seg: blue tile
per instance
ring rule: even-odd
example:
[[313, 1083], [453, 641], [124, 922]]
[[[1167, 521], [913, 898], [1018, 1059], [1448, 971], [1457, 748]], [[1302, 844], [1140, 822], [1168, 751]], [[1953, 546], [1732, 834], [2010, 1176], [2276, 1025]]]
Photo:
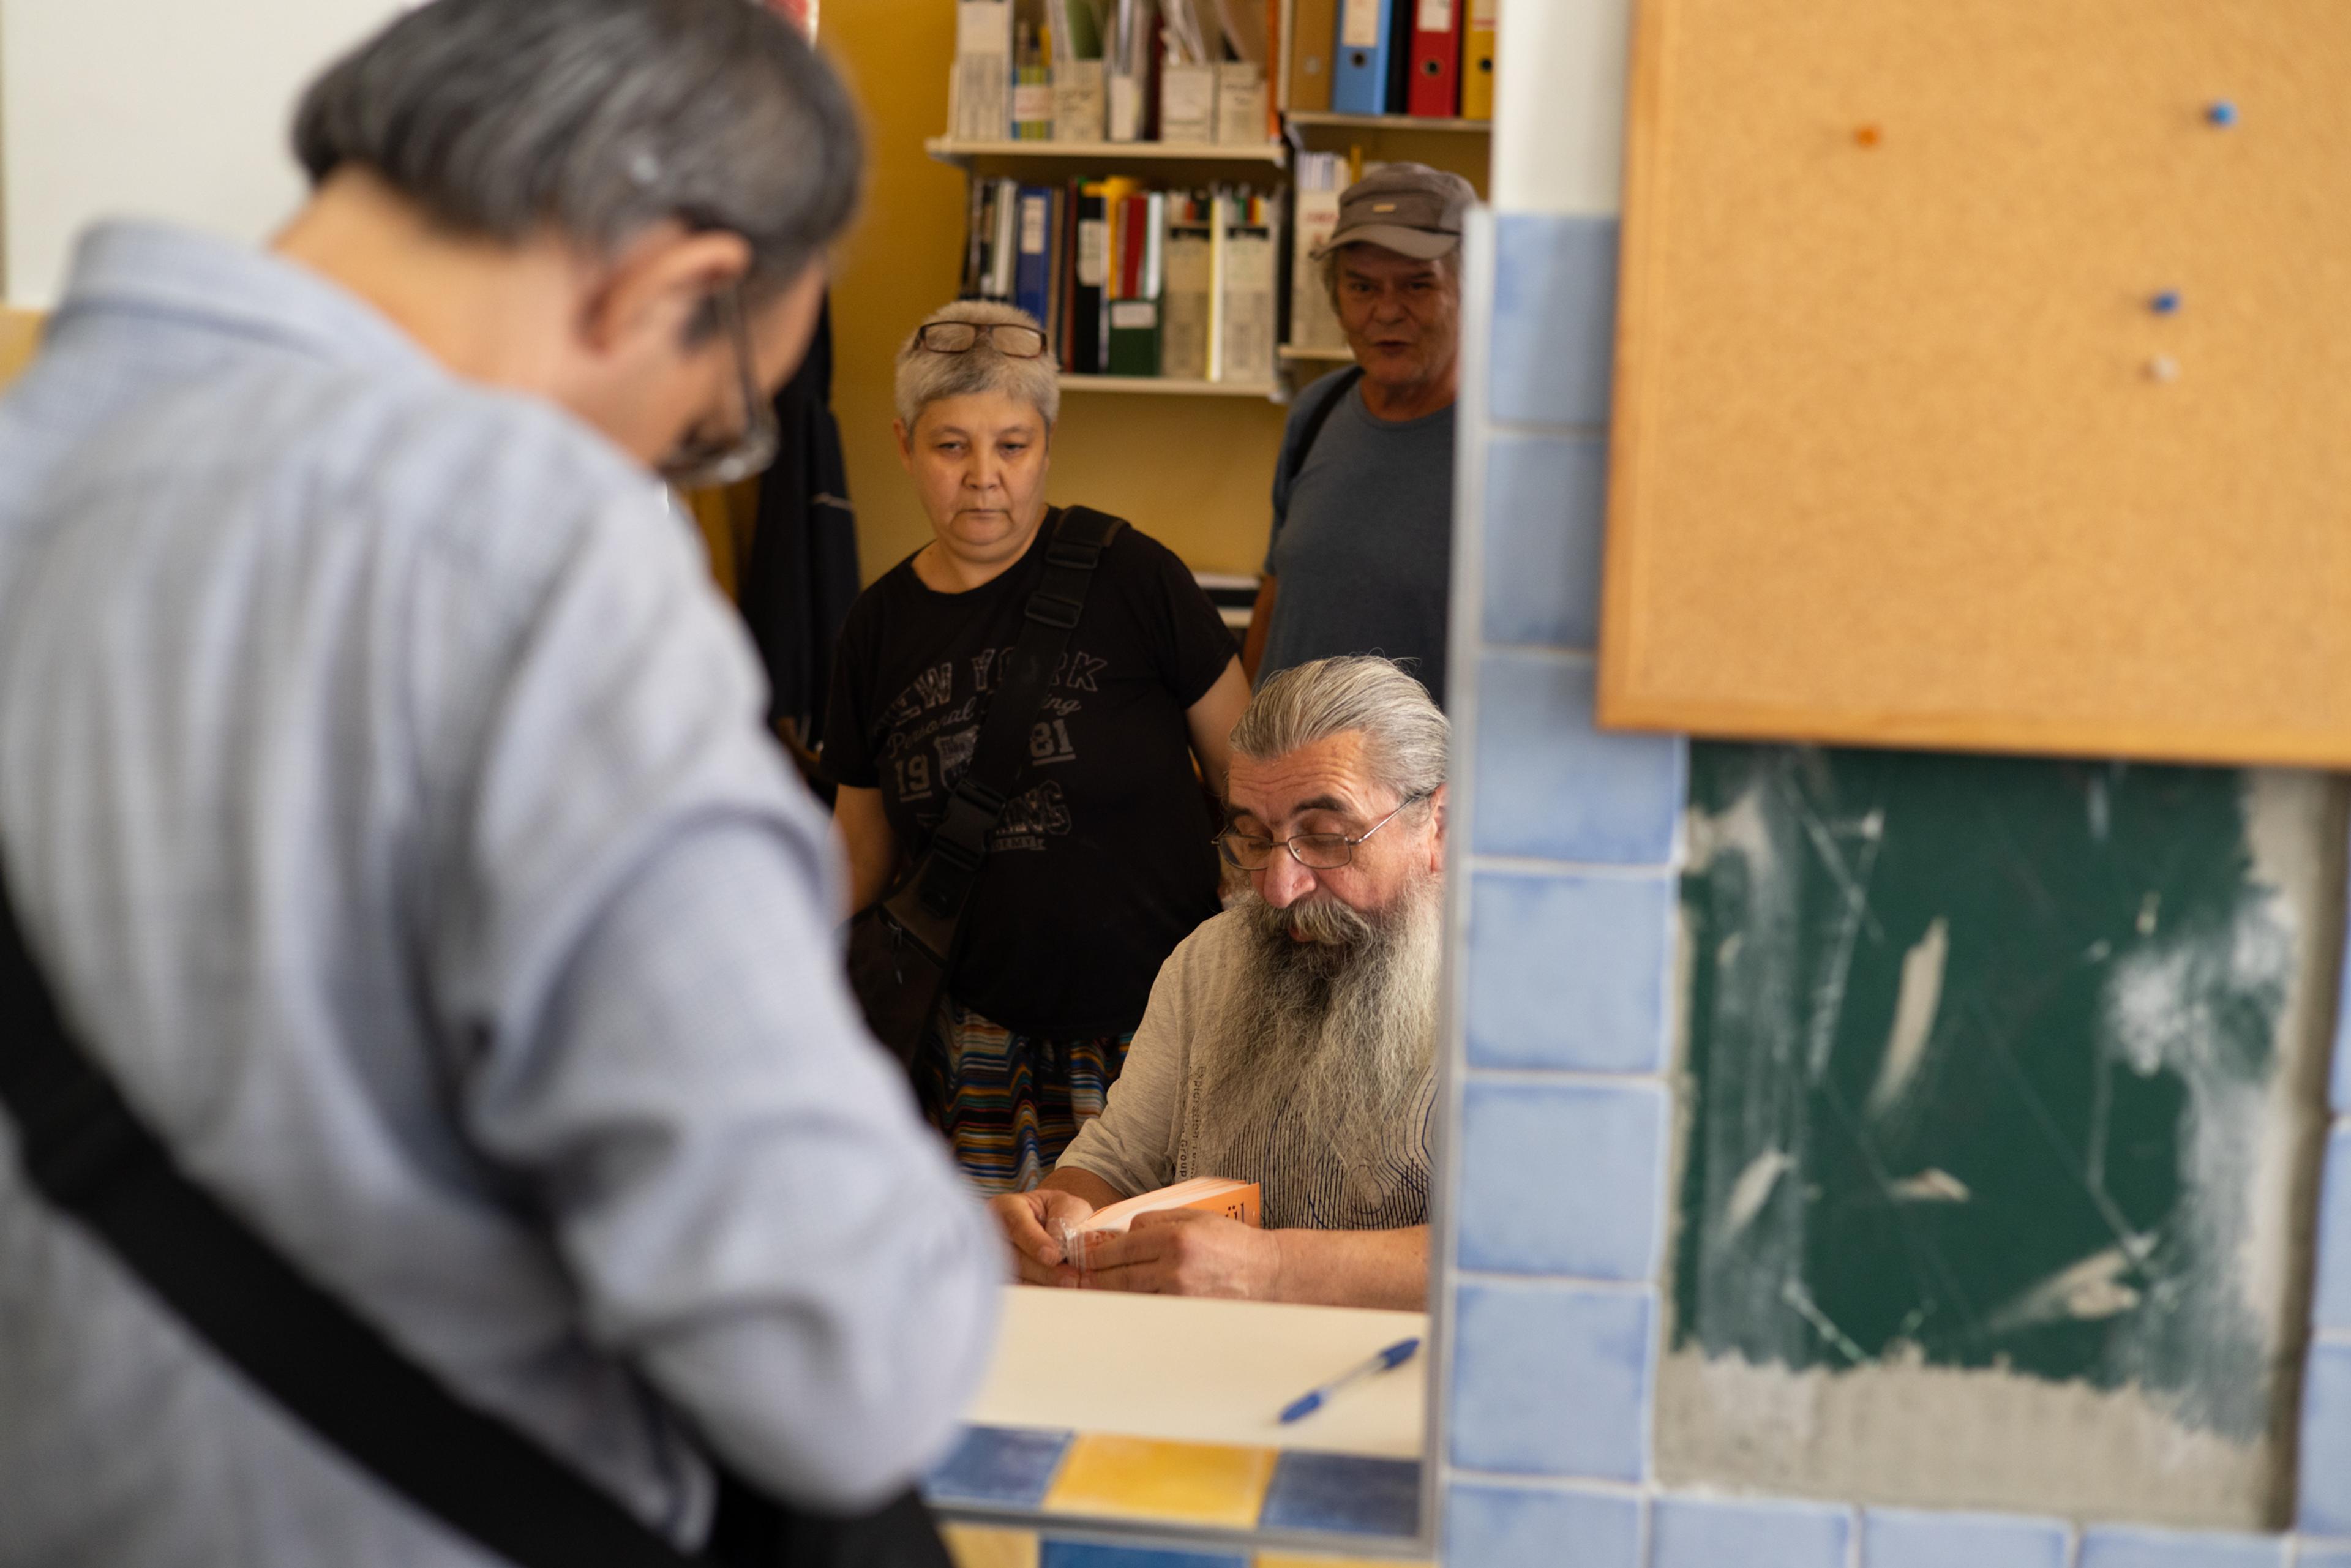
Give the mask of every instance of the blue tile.
[[955, 1448], [932, 1469], [924, 1487], [925, 1495], [935, 1503], [948, 1501], [1029, 1508], [1040, 1506], [1071, 1437], [1069, 1432], [975, 1427], [968, 1428]]
[[2312, 1534], [2351, 1537], [2351, 1344], [2337, 1343], [2312, 1346], [2306, 1368], [2300, 1446], [2299, 1528]]
[[1490, 415], [1498, 423], [1587, 424], [1604, 423], [1608, 413], [1614, 351], [1617, 258], [1617, 225], [1614, 219], [1505, 213], [1495, 217], [1494, 331], [1490, 358]]
[[1594, 672], [1589, 663], [1515, 652], [1487, 652], [1479, 662], [1474, 848], [1481, 852], [1605, 864], [1664, 864], [1670, 856], [1685, 789], [1685, 742], [1677, 736], [1598, 732], [1593, 725]]
[[1244, 1553], [1203, 1552], [1048, 1539], [1040, 1541], [1040, 1568], [1251, 1568], [1250, 1557]]
[[2351, 1129], [2338, 1129], [2327, 1139], [2320, 1210], [2314, 1327], [2323, 1332], [2351, 1333]]
[[2066, 1568], [2070, 1542], [2067, 1527], [2060, 1521], [1959, 1512], [1928, 1512], [1896, 1510], [1870, 1510], [1864, 1517], [1863, 1568]]
[[2321, 1542], [2305, 1540], [2301, 1543], [2296, 1560], [2296, 1568], [2351, 1568], [2351, 1542]]
[[1568, 1287], [1467, 1283], [1457, 1287], [1449, 1436], [1452, 1463], [1466, 1469], [1522, 1474], [1618, 1480], [1639, 1479], [1646, 1452], [1652, 1304], [1648, 1292], [1589, 1291]]
[[1607, 471], [1604, 442], [1593, 437], [1557, 438], [1500, 434], [1489, 438], [1486, 458], [1483, 634], [1489, 642], [1543, 644], [1585, 650], [1595, 648]]
[[1476, 1270], [1646, 1282], [1656, 1270], [1667, 1102], [1661, 1088], [1646, 1084], [1499, 1085], [1473, 1079], [1465, 1091], [1460, 1145], [1459, 1263]]
[[1472, 881], [1465, 1007], [1468, 1061], [1475, 1066], [1640, 1072], [1663, 1070], [1677, 887], [1670, 876], [1602, 876], [1478, 872]]
[[1416, 1461], [1290, 1450], [1281, 1454], [1259, 1518], [1259, 1528], [1411, 1537], [1417, 1532], [1422, 1470]]
[[2281, 1568], [2284, 1561], [2284, 1537], [2181, 1531], [2115, 1526], [2093, 1527], [2085, 1533], [2078, 1561], [2079, 1568]]
[[1443, 1562], [1450, 1568], [1639, 1568], [1640, 1504], [1630, 1496], [1534, 1490], [1458, 1483], [1448, 1488], [1443, 1535]]
[[1666, 1498], [1656, 1502], [1653, 1512], [1652, 1568], [1844, 1568], [1851, 1532], [1851, 1516], [1845, 1509], [1816, 1504], [1739, 1502], [1695, 1498]]

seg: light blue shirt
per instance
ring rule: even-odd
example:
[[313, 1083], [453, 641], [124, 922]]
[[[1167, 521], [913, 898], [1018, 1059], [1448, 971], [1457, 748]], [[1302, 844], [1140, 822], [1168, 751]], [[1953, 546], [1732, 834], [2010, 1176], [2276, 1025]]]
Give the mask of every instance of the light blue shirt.
[[[714, 1483], [697, 1441], [769, 1488], [810, 1503], [862, 1504], [906, 1483], [946, 1439], [989, 1349], [1001, 1249], [886, 1056], [863, 1034], [830, 942], [838, 876], [824, 820], [761, 728], [764, 696], [749, 646], [643, 471], [551, 405], [456, 381], [360, 300], [287, 262], [174, 231], [121, 225], [86, 235], [42, 356], [0, 405], [0, 861], [31, 943], [79, 1035], [195, 1177], [464, 1396], [515, 1421], [686, 1544], [705, 1530]], [[488, 1563], [249, 1393], [94, 1241], [26, 1188], [0, 1118], [0, 1563], [253, 1567]]]

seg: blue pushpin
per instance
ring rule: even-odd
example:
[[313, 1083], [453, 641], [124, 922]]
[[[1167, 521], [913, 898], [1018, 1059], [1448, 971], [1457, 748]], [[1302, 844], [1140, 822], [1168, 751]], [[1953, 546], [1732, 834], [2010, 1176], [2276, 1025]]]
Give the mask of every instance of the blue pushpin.
[[2157, 314], [2168, 315], [2178, 312], [2182, 303], [2180, 294], [2175, 290], [2165, 290], [2155, 295], [2150, 301], [2150, 307]]
[[2236, 122], [2238, 112], [2234, 103], [2226, 99], [2215, 101], [2207, 109], [2206, 117], [2210, 123], [2217, 127], [2225, 128], [2232, 125]]

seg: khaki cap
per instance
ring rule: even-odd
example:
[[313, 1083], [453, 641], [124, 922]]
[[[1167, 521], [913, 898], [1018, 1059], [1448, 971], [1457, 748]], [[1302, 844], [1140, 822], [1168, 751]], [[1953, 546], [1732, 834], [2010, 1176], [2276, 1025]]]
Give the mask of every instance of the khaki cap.
[[1461, 176], [1414, 162], [1395, 162], [1378, 168], [1349, 187], [1341, 197], [1338, 225], [1330, 238], [1313, 249], [1311, 258], [1318, 261], [1343, 246], [1369, 243], [1416, 259], [1429, 260], [1452, 251], [1460, 244], [1465, 211], [1477, 200], [1473, 187]]

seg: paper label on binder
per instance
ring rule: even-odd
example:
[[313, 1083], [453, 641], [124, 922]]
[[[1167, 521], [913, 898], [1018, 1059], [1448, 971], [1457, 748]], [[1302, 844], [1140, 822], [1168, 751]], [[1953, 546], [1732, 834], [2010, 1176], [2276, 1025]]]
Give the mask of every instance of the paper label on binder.
[[1157, 326], [1157, 307], [1155, 302], [1148, 300], [1120, 300], [1112, 302], [1109, 307], [1110, 325], [1115, 329], [1146, 329]]
[[1090, 219], [1080, 222], [1078, 230], [1075, 266], [1077, 281], [1081, 287], [1101, 287], [1106, 281], [1107, 221]]
[[1496, 28], [1499, 5], [1499, 0], [1468, 0], [1468, 24], [1473, 28], [1490, 30]]
[[1342, 19], [1341, 44], [1342, 47], [1370, 49], [1379, 46], [1380, 22], [1386, 7], [1383, 0], [1345, 0]]
[[1448, 32], [1452, 29], [1453, 0], [1418, 0], [1416, 26], [1419, 31], [1441, 33]]

